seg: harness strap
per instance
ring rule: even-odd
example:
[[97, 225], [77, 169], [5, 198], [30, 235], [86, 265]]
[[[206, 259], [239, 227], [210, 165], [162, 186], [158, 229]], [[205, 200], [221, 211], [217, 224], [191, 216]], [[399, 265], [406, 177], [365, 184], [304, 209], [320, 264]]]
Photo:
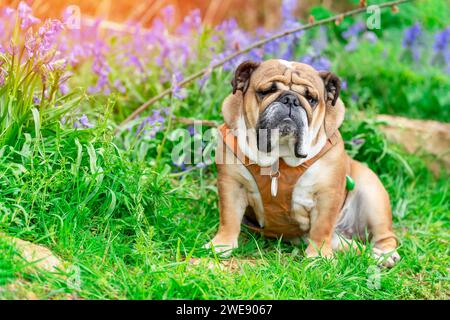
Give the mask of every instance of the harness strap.
[[[327, 141], [325, 145], [317, 155], [296, 167], [292, 167], [286, 164], [283, 159], [279, 159], [278, 193], [274, 197], [271, 192], [271, 175], [266, 173], [271, 172], [271, 167], [262, 167], [252, 161], [239, 149], [237, 139], [232, 130], [225, 124], [218, 127], [225, 146], [234, 153], [234, 154], [252, 175], [256, 183], [261, 197], [264, 210], [265, 224], [270, 230], [269, 235], [266, 229], [263, 233], [266, 236], [275, 236], [282, 234], [286, 237], [290, 236], [295, 237], [299, 232], [298, 223], [293, 220], [290, 215], [291, 210], [293, 190], [298, 180], [306, 171], [309, 167], [329, 151], [339, 141], [340, 137], [339, 130], [334, 134]], [[258, 232], [262, 232], [263, 228], [257, 226], [256, 223], [246, 223], [249, 228]], [[247, 218], [243, 223], [250, 221]]]

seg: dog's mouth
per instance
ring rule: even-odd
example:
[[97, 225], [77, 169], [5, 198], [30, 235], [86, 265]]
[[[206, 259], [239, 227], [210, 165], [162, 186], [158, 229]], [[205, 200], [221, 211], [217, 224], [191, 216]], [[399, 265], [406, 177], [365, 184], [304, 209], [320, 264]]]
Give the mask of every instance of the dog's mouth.
[[288, 117], [287, 117], [283, 119], [279, 125], [279, 132], [281, 136], [281, 137], [290, 136], [294, 136], [297, 134], [298, 128], [297, 124], [296, 124], [292, 118]]
[[294, 155], [298, 158], [307, 158], [307, 140], [308, 124], [306, 112], [302, 107], [297, 107], [293, 108], [277, 101], [268, 106], [260, 115], [257, 125], [257, 137], [258, 149], [263, 152], [272, 152], [273, 146], [277, 147], [284, 143], [290, 145]]

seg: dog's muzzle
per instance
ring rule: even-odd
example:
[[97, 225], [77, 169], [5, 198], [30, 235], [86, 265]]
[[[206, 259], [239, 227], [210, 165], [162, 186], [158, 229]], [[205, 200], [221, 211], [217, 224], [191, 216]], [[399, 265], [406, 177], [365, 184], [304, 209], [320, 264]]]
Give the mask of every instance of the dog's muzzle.
[[[308, 126], [308, 121], [306, 111], [302, 106], [298, 96], [290, 92], [286, 92], [268, 106], [260, 115], [257, 125], [257, 134], [258, 150], [265, 152], [272, 152], [272, 139], [290, 135], [295, 137], [294, 153], [296, 157], [303, 158], [307, 158], [306, 145]], [[274, 137], [273, 134], [278, 134], [278, 137]]]

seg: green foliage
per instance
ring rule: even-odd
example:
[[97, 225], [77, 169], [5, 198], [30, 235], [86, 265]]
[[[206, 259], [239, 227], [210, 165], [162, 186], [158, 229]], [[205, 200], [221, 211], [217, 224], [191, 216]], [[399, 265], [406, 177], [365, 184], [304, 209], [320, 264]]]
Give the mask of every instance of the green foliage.
[[[446, 122], [450, 121], [449, 109], [445, 106], [450, 105], [450, 77], [424, 64], [417, 64], [415, 70], [411, 69], [411, 62], [406, 61], [407, 57], [398, 56], [398, 49], [385, 43], [380, 43], [375, 46], [367, 43], [360, 46], [359, 50], [350, 55], [344, 52], [336, 53], [336, 60], [340, 62], [336, 67], [336, 72], [348, 83], [348, 89], [343, 91], [343, 98], [349, 105], [353, 104], [361, 109], [371, 108], [380, 113], [395, 114], [417, 118], [425, 118], [434, 119]], [[358, 61], [357, 65], [354, 61]]]
[[[73, 288], [68, 281], [50, 277], [27, 279], [32, 283], [44, 281], [49, 291], [40, 292], [40, 297], [52, 297], [109, 298], [156, 299], [179, 298], [205, 299], [218, 298], [267, 298], [286, 299], [299, 298], [350, 299], [437, 298], [445, 294], [445, 262], [449, 248], [439, 240], [448, 237], [448, 187], [446, 181], [433, 178], [420, 158], [405, 154], [386, 141], [373, 121], [347, 120], [342, 130], [350, 154], [364, 161], [379, 174], [391, 195], [394, 209], [394, 225], [402, 243], [400, 250], [403, 260], [393, 270], [381, 270], [381, 289], [373, 289], [368, 284], [368, 274], [374, 264], [369, 252], [358, 255], [353, 252], [338, 255], [334, 261], [304, 259], [303, 255], [304, 245], [296, 246], [262, 238], [244, 230], [235, 257], [243, 261], [237, 272], [221, 271], [218, 260], [200, 247], [216, 232], [218, 220], [214, 170], [195, 170], [180, 176], [172, 176], [166, 171], [155, 172], [146, 160], [139, 156], [140, 147], [124, 151], [113, 142], [108, 127], [98, 129], [46, 132], [44, 141], [32, 139], [23, 142], [23, 151], [6, 148], [0, 161], [0, 206], [2, 214], [1, 224], [3, 231], [47, 246], [71, 265], [80, 269], [80, 288]], [[415, 277], [420, 277], [424, 283], [417, 285]], [[363, 143], [355, 144], [353, 139], [364, 139]], [[2, 254], [7, 264], [9, 255]], [[201, 262], [193, 264], [191, 258]], [[154, 142], [161, 143], [161, 136]]]
[[0, 53], [0, 63], [1, 71], [7, 74], [0, 88], [0, 148], [6, 145], [14, 144], [21, 135], [31, 128], [33, 129], [37, 126], [54, 124], [81, 103], [82, 95], [78, 89], [64, 96], [59, 91], [59, 87], [64, 81], [65, 60], [58, 60], [49, 65], [48, 61], [52, 59], [55, 54], [54, 50], [47, 52], [45, 56], [35, 56], [24, 58], [26, 50], [23, 37], [16, 36], [11, 42], [12, 46], [16, 48], [12, 53]]

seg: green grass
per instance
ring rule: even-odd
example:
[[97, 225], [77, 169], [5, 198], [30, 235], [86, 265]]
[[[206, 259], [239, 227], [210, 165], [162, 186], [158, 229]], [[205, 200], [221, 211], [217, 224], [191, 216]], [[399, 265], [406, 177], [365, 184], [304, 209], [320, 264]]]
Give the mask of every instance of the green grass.
[[[349, 152], [358, 159], [364, 159], [380, 176], [391, 195], [394, 212], [394, 227], [401, 241], [399, 250], [402, 260], [392, 269], [374, 269], [376, 265], [369, 252], [359, 255], [353, 252], [341, 253], [332, 261], [319, 259], [311, 260], [304, 257], [305, 245], [293, 245], [265, 239], [243, 230], [239, 248], [232, 255], [240, 265], [233, 271], [219, 269], [219, 259], [200, 247], [214, 235], [218, 225], [217, 193], [214, 167], [191, 171], [180, 176], [172, 175], [168, 167], [170, 144], [166, 145], [160, 165], [151, 162], [161, 137], [161, 133], [147, 153], [143, 153], [145, 140], [138, 141], [135, 147], [127, 150], [121, 147], [126, 139], [112, 139], [110, 129], [106, 125], [90, 130], [49, 130], [42, 133], [46, 138], [42, 140], [31, 137], [17, 141], [16, 147], [5, 147], [0, 162], [0, 230], [8, 234], [45, 245], [63, 259], [70, 268], [65, 276], [43, 275], [31, 277], [23, 274], [12, 260], [10, 247], [0, 246], [3, 281], [19, 283], [25, 291], [31, 291], [40, 298], [125, 299], [346, 299], [423, 299], [448, 298], [449, 234], [448, 182], [445, 177], [436, 179], [426, 168], [424, 161], [418, 156], [405, 155], [399, 147], [387, 143], [374, 122], [352, 119], [344, 125], [342, 132], [345, 139], [357, 136], [366, 140], [362, 147], [348, 147]], [[374, 271], [380, 273], [380, 287], [371, 286]], [[213, 268], [206, 263], [192, 263], [191, 259], [203, 258], [217, 267]], [[80, 274], [79, 287], [73, 285], [74, 269]], [[0, 291], [0, 297], [14, 299], [13, 295]]]

